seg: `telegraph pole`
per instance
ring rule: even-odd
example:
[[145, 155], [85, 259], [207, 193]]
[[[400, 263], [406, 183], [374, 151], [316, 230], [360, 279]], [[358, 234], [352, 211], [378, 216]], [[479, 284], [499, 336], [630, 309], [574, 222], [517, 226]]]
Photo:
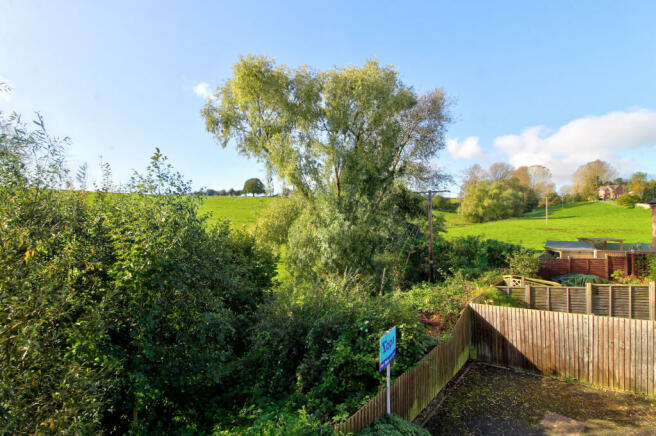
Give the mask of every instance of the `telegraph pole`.
[[434, 281], [434, 263], [433, 240], [433, 227], [432, 198], [434, 194], [442, 193], [447, 191], [430, 190], [426, 191], [420, 191], [416, 193], [427, 195], [428, 203], [428, 220], [429, 242], [429, 247], [428, 251], [429, 257], [429, 281], [432, 282]]
[[546, 200], [546, 206], [545, 217], [546, 223], [548, 226], [548, 213], [549, 207], [548, 196], [549, 195], [545, 196]]

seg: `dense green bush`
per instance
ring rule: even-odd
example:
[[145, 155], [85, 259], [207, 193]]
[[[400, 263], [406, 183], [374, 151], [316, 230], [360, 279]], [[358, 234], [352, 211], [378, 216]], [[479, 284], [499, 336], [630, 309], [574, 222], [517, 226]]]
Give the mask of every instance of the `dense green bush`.
[[431, 434], [428, 431], [417, 425], [409, 422], [396, 415], [392, 414], [376, 420], [373, 424], [358, 433], [357, 436], [428, 436]]
[[253, 402], [262, 397], [284, 398], [297, 407], [306, 406], [308, 411], [322, 419], [345, 418], [362, 404], [384, 380], [377, 368], [378, 340], [386, 330], [395, 325], [399, 328], [399, 351], [393, 367], [394, 373], [401, 373], [410, 367], [430, 349], [434, 342], [427, 334], [427, 329], [420, 321], [417, 312], [412, 305], [389, 294], [382, 297], [370, 297], [367, 292], [340, 292], [336, 289], [328, 289], [312, 294], [301, 299], [281, 290], [271, 302], [262, 307], [259, 323], [254, 330], [254, 343], [251, 356], [256, 380]]
[[440, 196], [439, 195], [432, 198], [433, 205], [433, 209], [438, 211], [449, 212], [456, 212], [460, 204], [457, 199]]
[[639, 266], [640, 270], [644, 271], [644, 275], [648, 278], [652, 280], [656, 280], [656, 255], [651, 254], [646, 256], [645, 260], [641, 261]]
[[508, 274], [529, 277], [537, 277], [539, 269], [539, 258], [540, 254], [536, 251], [523, 248], [519, 249], [519, 250], [507, 255], [508, 267], [506, 271]]
[[[475, 289], [461, 279], [442, 286], [423, 284], [404, 292], [399, 291], [379, 296], [371, 296], [368, 288], [357, 289], [357, 279], [340, 286], [335, 285], [320, 292], [308, 290], [300, 297], [298, 288], [293, 291], [281, 289], [261, 310], [258, 323], [253, 330], [254, 338], [250, 363], [256, 381], [252, 401], [255, 405], [263, 398], [279, 398], [294, 409], [304, 407], [314, 416], [322, 420], [339, 420], [347, 417], [375, 393], [385, 380], [377, 368], [378, 340], [387, 329], [396, 325], [399, 333], [398, 353], [391, 370], [395, 376], [410, 368], [438, 342], [441, 334], [451, 329], [457, 320], [458, 315]], [[438, 313], [440, 324], [433, 327], [423, 322]]]
[[231, 232], [225, 223], [208, 230], [197, 214], [198, 200], [186, 194], [190, 187], [165, 162], [165, 158], [156, 152], [146, 174], [134, 176], [129, 186], [130, 194], [114, 195], [104, 192], [93, 195], [61, 189], [71, 185], [63, 163], [64, 142], [48, 136], [40, 119], [36, 130], [30, 131], [16, 119], [3, 120], [0, 139], [0, 248], [0, 351], [0, 428], [11, 434], [42, 433], [173, 433], [210, 431], [222, 406], [232, 406], [232, 396], [241, 393], [233, 381], [246, 346], [244, 333], [271, 282], [275, 259], [256, 248], [251, 236]]
[[490, 239], [485, 240], [477, 236], [466, 236], [450, 239], [452, 240], [440, 239], [436, 240], [434, 249], [436, 270], [438, 274], [438, 280], [444, 280], [458, 272], [463, 273], [467, 279], [475, 278], [488, 271], [508, 267], [509, 257], [520, 250], [520, 246]]
[[639, 199], [638, 197], [628, 194], [623, 194], [618, 197], [617, 202], [618, 205], [623, 206], [627, 208], [635, 208], [636, 205]]
[[242, 414], [247, 416], [249, 422], [248, 425], [233, 428], [226, 430], [219, 427], [213, 432], [213, 436], [332, 436], [336, 434], [333, 427], [330, 423], [326, 424], [322, 424], [317, 418], [307, 413], [305, 409], [301, 409], [297, 411], [291, 411], [281, 407], [273, 406], [264, 411], [262, 409], [252, 410], [245, 410]]

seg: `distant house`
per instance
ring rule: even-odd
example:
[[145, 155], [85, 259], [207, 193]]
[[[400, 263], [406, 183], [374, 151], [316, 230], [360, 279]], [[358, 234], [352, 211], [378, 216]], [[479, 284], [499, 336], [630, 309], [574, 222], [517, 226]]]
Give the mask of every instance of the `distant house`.
[[621, 185], [604, 185], [599, 187], [598, 193], [601, 200], [615, 200], [621, 195], [625, 193], [624, 187]]
[[623, 239], [611, 238], [578, 238], [578, 241], [547, 241], [545, 245], [546, 254], [550, 258], [605, 258], [609, 255], [614, 256], [624, 256], [628, 253], [640, 253], [651, 252], [651, 245], [643, 243], [625, 243]]

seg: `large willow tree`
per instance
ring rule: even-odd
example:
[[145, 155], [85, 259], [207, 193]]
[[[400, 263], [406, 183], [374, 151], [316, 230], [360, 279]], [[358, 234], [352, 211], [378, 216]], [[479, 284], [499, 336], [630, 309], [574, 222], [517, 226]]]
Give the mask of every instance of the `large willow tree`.
[[293, 223], [289, 232], [290, 262], [299, 269], [327, 272], [342, 272], [350, 267], [363, 273], [380, 272], [389, 265], [390, 255], [402, 245], [405, 226], [407, 186], [438, 185], [444, 178], [429, 162], [444, 146], [445, 128], [450, 118], [444, 91], [440, 89], [420, 95], [400, 80], [396, 70], [371, 60], [361, 67], [336, 68], [320, 72], [304, 67], [292, 69], [266, 58], [247, 56], [234, 65], [233, 75], [216, 93], [203, 110], [206, 126], [224, 148], [232, 142], [242, 154], [259, 159], [271, 167], [281, 179], [292, 186], [307, 206]]

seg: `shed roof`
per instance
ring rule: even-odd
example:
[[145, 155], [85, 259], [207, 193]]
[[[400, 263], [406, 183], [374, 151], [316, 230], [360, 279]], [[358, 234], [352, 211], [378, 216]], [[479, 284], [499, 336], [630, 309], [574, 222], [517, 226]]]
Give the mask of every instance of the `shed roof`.
[[[556, 251], [578, 251], [593, 252], [596, 250], [601, 250], [585, 240], [573, 241], [556, 241], [548, 240], [545, 245], [545, 248]], [[631, 251], [632, 248], [636, 251], [651, 251], [651, 244], [643, 243], [625, 243], [621, 245], [620, 243], [609, 243], [606, 250], [611, 251]], [[585, 238], [588, 239], [595, 239], [593, 238]]]
[[545, 248], [561, 251], [593, 251], [598, 249], [588, 242], [584, 241], [558, 241], [548, 240], [545, 245]]
[[624, 242], [624, 239], [614, 238], [596, 238], [584, 237], [580, 237], [579, 236], [578, 241], [593, 241], [598, 242], [607, 241], [620, 242]]

